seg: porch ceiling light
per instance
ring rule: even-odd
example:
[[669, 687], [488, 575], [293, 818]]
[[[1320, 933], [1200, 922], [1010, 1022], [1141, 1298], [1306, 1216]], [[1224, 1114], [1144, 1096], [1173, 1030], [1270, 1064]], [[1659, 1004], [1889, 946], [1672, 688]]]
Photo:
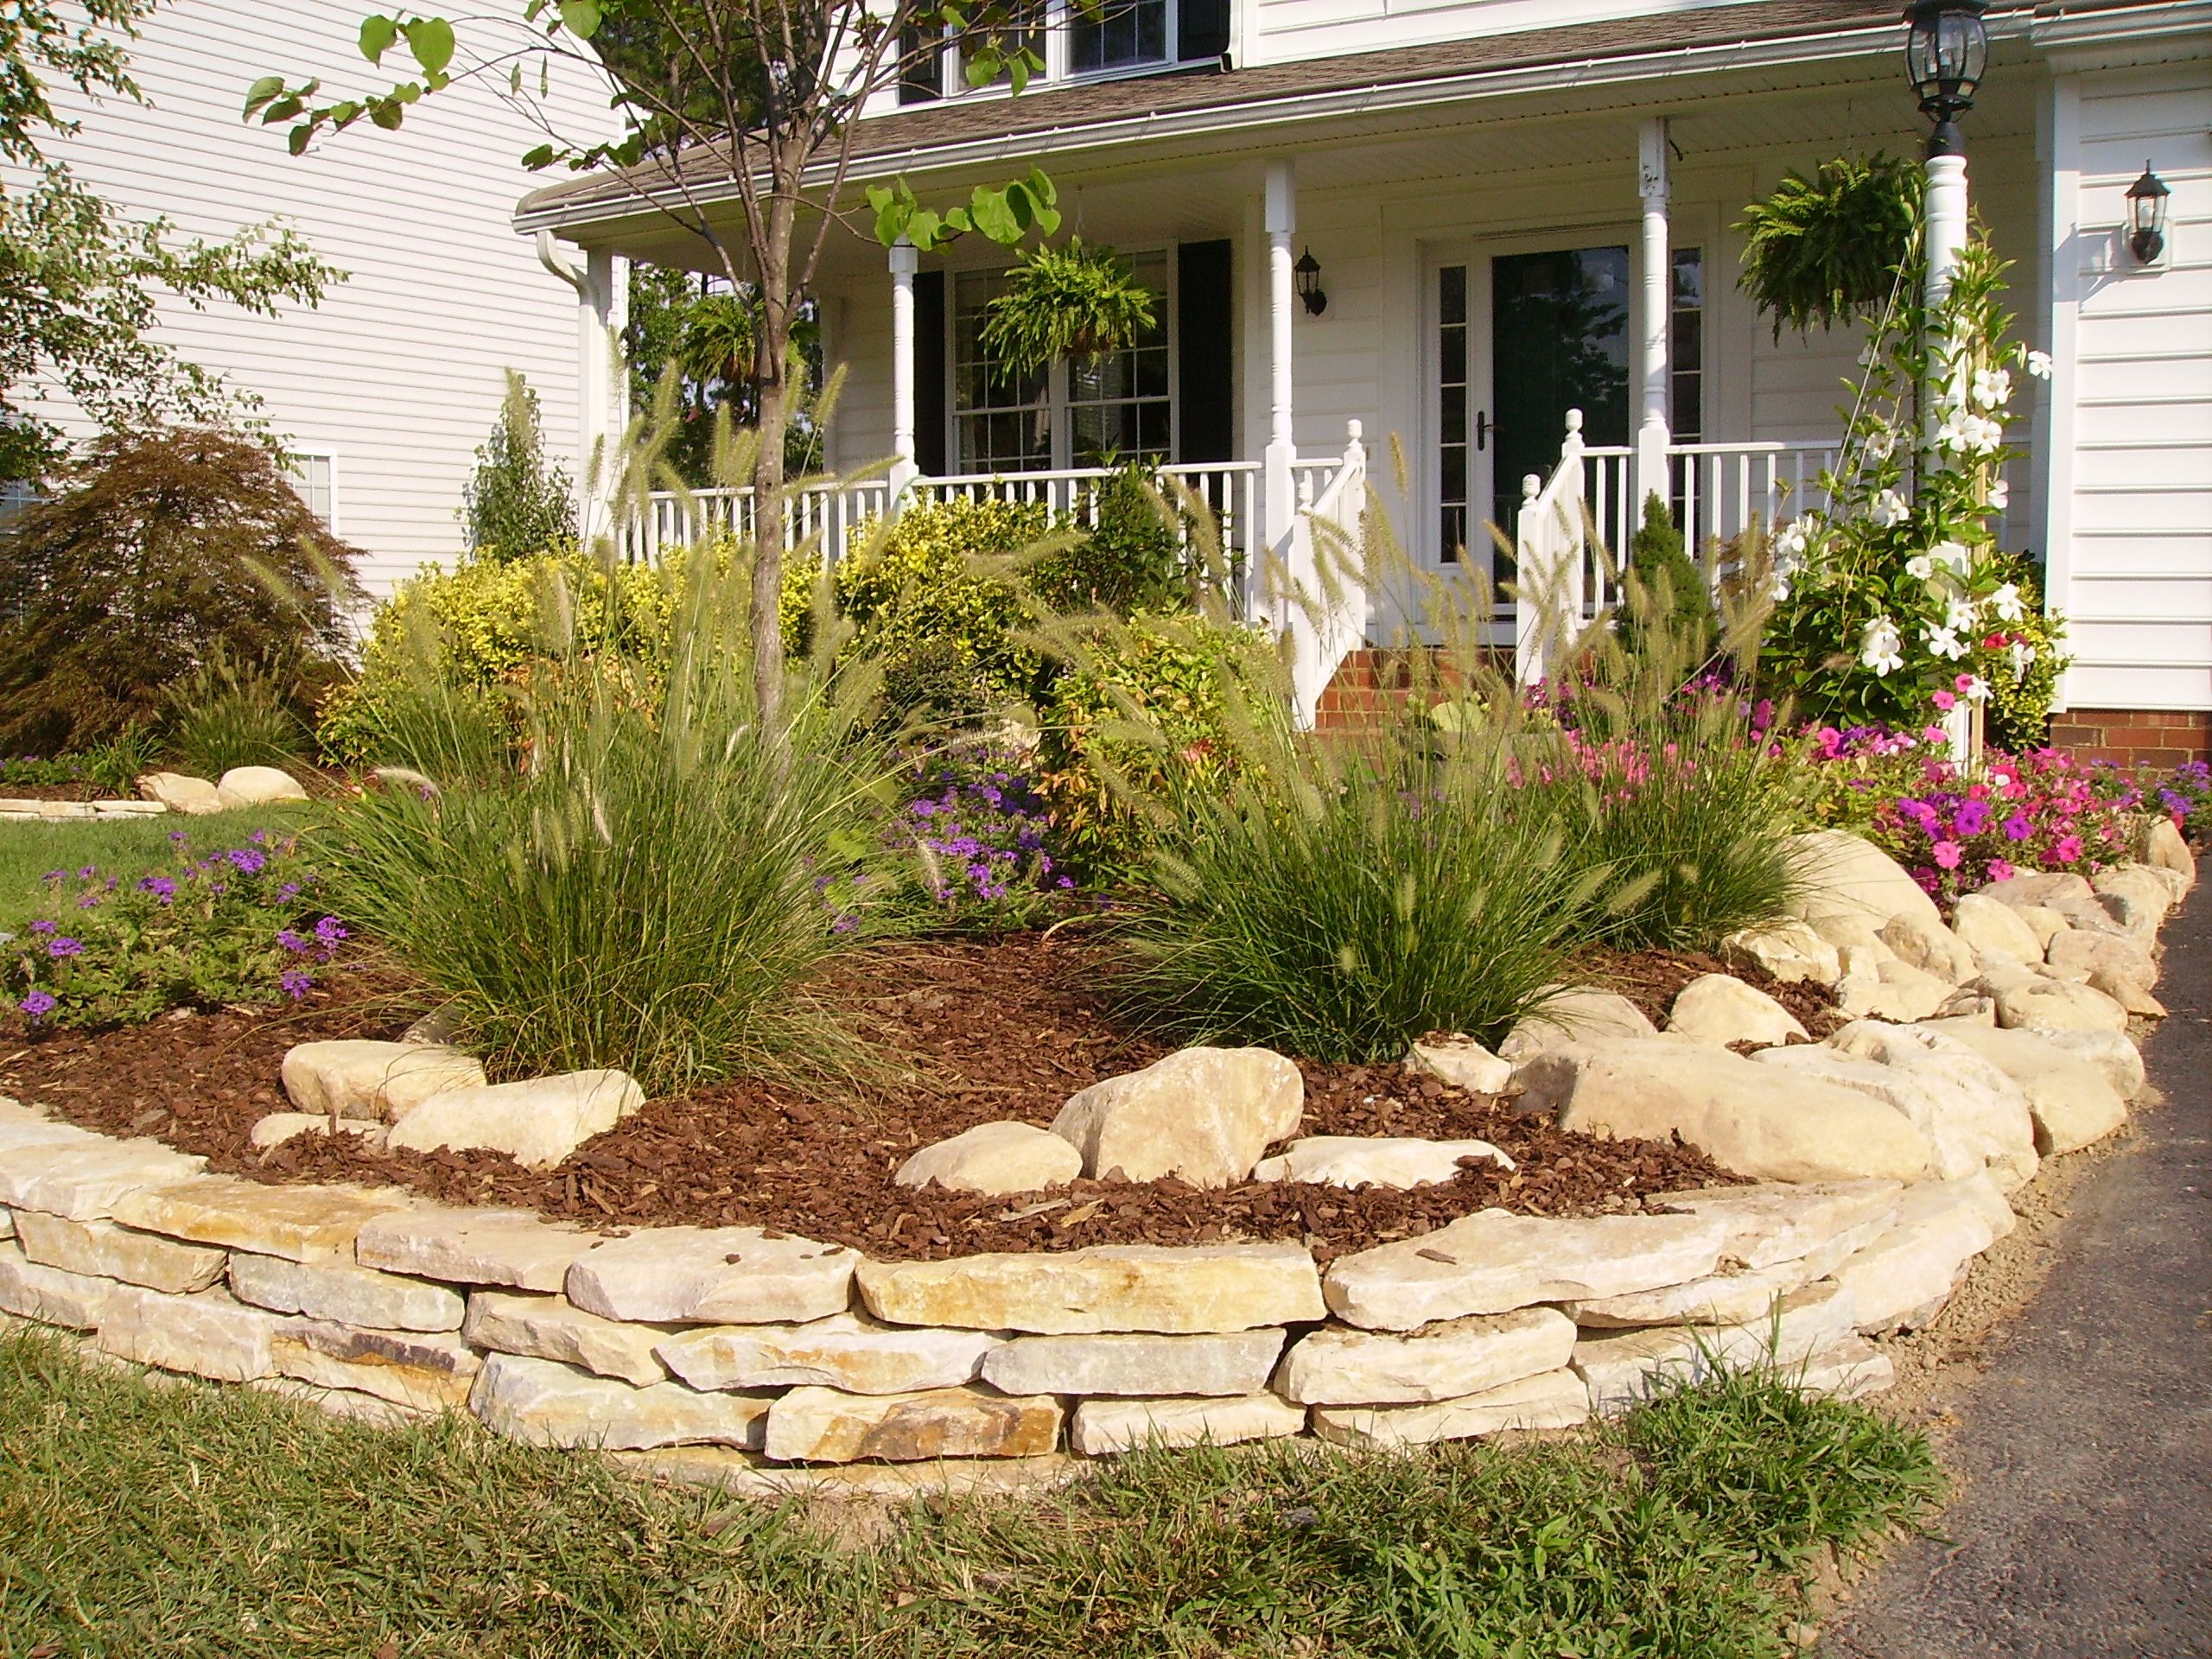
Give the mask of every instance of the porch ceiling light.
[[1986, 0], [1916, 0], [1904, 13], [1908, 27], [1906, 54], [1908, 77], [1920, 98], [1920, 109], [1937, 124], [1930, 145], [1931, 153], [1951, 153], [1957, 149], [1956, 118], [1970, 109], [1987, 62], [1988, 36], [1983, 16]]
[[1319, 287], [1320, 267], [1308, 246], [1293, 267], [1297, 293], [1309, 315], [1318, 316], [1325, 311], [1328, 303], [1326, 293]]
[[2129, 248], [2139, 263], [2148, 264], [2157, 261], [2164, 248], [2164, 233], [2171, 190], [2147, 162], [2143, 174], [2126, 192], [2128, 210]]

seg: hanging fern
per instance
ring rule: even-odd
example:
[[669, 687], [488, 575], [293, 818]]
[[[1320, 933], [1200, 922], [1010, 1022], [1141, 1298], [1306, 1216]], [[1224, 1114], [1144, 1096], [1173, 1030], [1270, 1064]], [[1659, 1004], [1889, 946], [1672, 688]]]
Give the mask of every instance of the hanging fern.
[[1777, 340], [1785, 327], [1806, 334], [1816, 323], [1824, 329], [1883, 308], [1897, 287], [1899, 270], [1914, 257], [1923, 186], [1923, 170], [1913, 162], [1878, 155], [1864, 160], [1840, 158], [1820, 166], [1810, 178], [1792, 169], [1770, 197], [1751, 204], [1734, 229], [1746, 238], [1741, 285], [1763, 311], [1772, 314]]
[[1154, 297], [1110, 248], [1087, 248], [1077, 236], [1060, 248], [1040, 247], [1025, 255], [1011, 273], [1006, 291], [990, 302], [980, 338], [985, 351], [1014, 372], [1032, 372], [1065, 357], [1094, 360], [1125, 349], [1155, 325]]

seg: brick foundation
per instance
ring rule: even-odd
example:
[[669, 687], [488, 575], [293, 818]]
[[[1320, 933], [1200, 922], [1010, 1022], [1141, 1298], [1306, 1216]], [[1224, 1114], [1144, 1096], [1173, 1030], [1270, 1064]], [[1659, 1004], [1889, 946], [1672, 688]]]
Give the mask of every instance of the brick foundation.
[[2076, 709], [2053, 716], [2050, 737], [2050, 745], [2087, 760], [2107, 760], [2125, 766], [2170, 767], [2188, 760], [2212, 759], [2212, 712]]

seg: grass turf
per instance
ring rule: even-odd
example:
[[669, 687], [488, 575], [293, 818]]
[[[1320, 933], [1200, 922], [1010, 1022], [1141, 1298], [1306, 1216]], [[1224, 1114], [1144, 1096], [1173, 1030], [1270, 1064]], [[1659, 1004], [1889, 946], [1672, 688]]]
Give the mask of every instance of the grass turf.
[[1096, 1468], [1068, 1491], [1022, 1503], [917, 1503], [864, 1544], [823, 1530], [804, 1508], [636, 1484], [591, 1457], [515, 1446], [454, 1418], [400, 1433], [340, 1424], [274, 1397], [192, 1384], [160, 1389], [81, 1360], [50, 1334], [0, 1334], [0, 1653], [16, 1656], [775, 1656], [777, 1659], [925, 1659], [933, 1656], [1344, 1659], [1725, 1659], [1787, 1655], [1799, 1572], [1827, 1547], [1850, 1551], [1931, 1512], [1941, 1484], [1923, 1440], [1859, 1407], [1803, 1399], [1769, 1380], [1729, 1379], [1681, 1393], [1574, 1441], [1354, 1458], [1300, 1445], [1143, 1454]]
[[175, 847], [169, 838], [172, 830], [184, 830], [192, 848], [205, 852], [235, 846], [253, 829], [290, 831], [305, 827], [317, 814], [311, 804], [251, 809], [195, 817], [165, 814], [156, 817], [85, 820], [0, 819], [0, 931], [16, 931], [40, 912], [44, 901], [43, 874], [58, 868], [73, 871], [91, 864], [110, 873], [133, 876], [174, 863]]

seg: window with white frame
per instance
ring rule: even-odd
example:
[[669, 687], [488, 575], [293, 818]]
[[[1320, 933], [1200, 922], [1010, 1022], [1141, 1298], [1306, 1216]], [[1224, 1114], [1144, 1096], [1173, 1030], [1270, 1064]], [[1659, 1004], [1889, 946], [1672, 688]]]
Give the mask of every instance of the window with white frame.
[[328, 529], [336, 530], [335, 468], [334, 457], [327, 453], [291, 452], [286, 469], [287, 480], [309, 509]]
[[[1017, 10], [1015, 25], [1007, 31], [1006, 45], [1027, 48], [1043, 63], [1042, 79], [1048, 81], [1125, 73], [1175, 63], [1186, 54], [1181, 32], [1186, 23], [1197, 22], [1190, 45], [1202, 57], [1217, 57], [1226, 39], [1226, 0], [1034, 0]], [[909, 64], [898, 86], [898, 102], [907, 105], [1004, 87], [1005, 74], [982, 87], [970, 86], [957, 48], [925, 54], [924, 39], [910, 30], [901, 46]], [[1205, 27], [1209, 8], [1222, 14], [1214, 27]], [[1203, 9], [1194, 18], [1184, 16], [1194, 5]]]
[[1006, 288], [1003, 270], [956, 273], [952, 311], [951, 391], [956, 467], [963, 473], [1000, 474], [1097, 465], [1107, 460], [1166, 459], [1173, 446], [1173, 414], [1168, 255], [1159, 251], [1125, 256], [1135, 276], [1154, 295], [1154, 326], [1128, 347], [1095, 360], [1065, 361], [1023, 373], [992, 359], [981, 340], [989, 302]]

